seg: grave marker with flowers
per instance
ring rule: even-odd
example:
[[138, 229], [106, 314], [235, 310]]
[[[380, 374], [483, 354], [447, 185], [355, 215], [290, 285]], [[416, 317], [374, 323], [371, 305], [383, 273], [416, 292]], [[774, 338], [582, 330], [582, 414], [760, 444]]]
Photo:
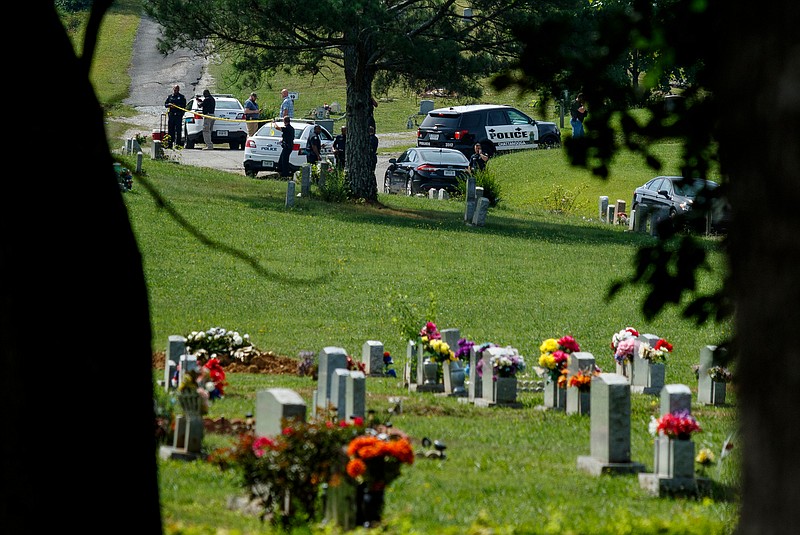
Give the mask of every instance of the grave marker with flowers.
[[540, 345], [540, 355], [538, 363], [546, 380], [544, 388], [544, 407], [550, 409], [565, 410], [566, 406], [567, 368], [571, 354], [580, 351], [579, 345], [572, 336], [566, 335], [557, 340], [553, 338], [547, 339]]
[[627, 327], [613, 334], [611, 340], [611, 347], [616, 365], [616, 373], [624, 376], [630, 384], [632, 373], [632, 363], [636, 349], [636, 340], [639, 336], [639, 332], [634, 327]]
[[[490, 406], [521, 407], [521, 404], [517, 403], [517, 375], [523, 372], [526, 368], [524, 357], [520, 355], [517, 349], [511, 346], [501, 347], [492, 344], [486, 346], [482, 351], [482, 358], [476, 365], [478, 369], [476, 370], [481, 377], [483, 397], [474, 399], [477, 406]], [[485, 372], [491, 368], [491, 375]]]
[[733, 377], [730, 371], [722, 365], [726, 362], [727, 353], [724, 348], [720, 348], [716, 346], [706, 346], [701, 350], [700, 357], [700, 363], [696, 371], [698, 379], [698, 390], [697, 392], [698, 402], [705, 405], [720, 405], [725, 403], [726, 397], [727, 383], [731, 381]]
[[571, 414], [590, 415], [590, 390], [592, 378], [602, 372], [595, 362], [595, 358], [591, 353], [585, 352], [576, 352], [570, 356], [567, 369], [568, 373], [566, 399], [566, 413]]
[[650, 417], [649, 431], [654, 437], [654, 472], [639, 474], [640, 486], [652, 494], [658, 496], [665, 494], [696, 494], [701, 486], [707, 486], [709, 481], [696, 479], [694, 470], [695, 454], [694, 443], [691, 439], [693, 434], [703, 430], [691, 413], [691, 392], [688, 386], [679, 384], [664, 385], [661, 393], [660, 414], [659, 418]]
[[455, 360], [455, 354], [448, 344], [444, 341], [435, 323], [428, 321], [420, 331], [418, 347], [418, 369], [422, 368], [422, 382], [415, 387], [417, 392], [444, 392], [442, 362]]
[[661, 392], [665, 382], [665, 363], [674, 346], [662, 338], [653, 334], [641, 334], [636, 341], [636, 349], [632, 363], [632, 392], [657, 395]]

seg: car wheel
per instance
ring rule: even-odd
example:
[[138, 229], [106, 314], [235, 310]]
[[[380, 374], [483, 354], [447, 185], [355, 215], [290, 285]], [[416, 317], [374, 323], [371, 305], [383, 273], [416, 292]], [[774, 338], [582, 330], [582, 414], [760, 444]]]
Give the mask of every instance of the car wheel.
[[387, 194], [391, 193], [390, 183], [391, 183], [390, 175], [388, 172], [385, 174], [384, 185], [384, 193], [388, 193]]
[[239, 143], [238, 141], [236, 142], [229, 142], [229, 149], [232, 150], [238, 150], [239, 148]]
[[484, 153], [486, 153], [490, 158], [494, 157], [496, 152], [496, 148], [493, 142], [487, 139], [484, 139], [479, 142]]
[[557, 148], [561, 146], [560, 140], [557, 136], [553, 135], [548, 135], [540, 140], [540, 145], [544, 148], [549, 149], [553, 148]]
[[414, 192], [413, 191], [413, 181], [412, 177], [407, 178], [406, 188], [406, 192], [407, 196], [413, 196]]

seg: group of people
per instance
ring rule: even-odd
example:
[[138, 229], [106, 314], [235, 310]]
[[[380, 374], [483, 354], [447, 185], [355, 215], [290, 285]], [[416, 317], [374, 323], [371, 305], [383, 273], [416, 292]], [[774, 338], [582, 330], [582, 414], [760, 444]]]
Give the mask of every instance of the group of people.
[[[166, 99], [164, 105], [167, 109], [168, 121], [167, 141], [165, 145], [166, 148], [171, 148], [175, 146], [182, 146], [183, 124], [183, 118], [186, 111], [187, 102], [186, 98], [180, 91], [180, 86], [177, 84], [173, 86], [173, 91]], [[203, 132], [203, 139], [206, 145], [206, 150], [213, 150], [213, 145], [211, 137], [215, 120], [213, 116], [217, 102], [208, 89], [205, 89], [202, 98], [198, 97], [197, 102], [204, 117]]]

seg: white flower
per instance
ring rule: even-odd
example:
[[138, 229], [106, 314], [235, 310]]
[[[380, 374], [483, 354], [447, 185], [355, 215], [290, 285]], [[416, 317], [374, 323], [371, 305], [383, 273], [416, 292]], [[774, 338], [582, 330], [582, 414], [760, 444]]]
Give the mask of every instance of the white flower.
[[656, 436], [658, 423], [655, 417], [651, 416], [648, 428], [649, 433], [653, 436]]
[[233, 344], [236, 346], [241, 346], [243, 342], [243, 338], [236, 331], [233, 335]]

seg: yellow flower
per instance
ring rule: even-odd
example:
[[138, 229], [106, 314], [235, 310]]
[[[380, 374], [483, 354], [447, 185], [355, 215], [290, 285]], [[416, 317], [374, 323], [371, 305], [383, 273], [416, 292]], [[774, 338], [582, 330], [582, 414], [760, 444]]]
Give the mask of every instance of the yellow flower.
[[553, 353], [559, 348], [557, 340], [553, 338], [544, 340], [540, 347], [540, 353]]
[[698, 453], [695, 460], [698, 464], [704, 465], [713, 464], [715, 461], [715, 457], [712, 451], [707, 448], [702, 448]]
[[539, 361], [539, 366], [543, 368], [550, 369], [554, 369], [556, 365], [554, 356], [550, 353], [545, 353], [540, 356]]

